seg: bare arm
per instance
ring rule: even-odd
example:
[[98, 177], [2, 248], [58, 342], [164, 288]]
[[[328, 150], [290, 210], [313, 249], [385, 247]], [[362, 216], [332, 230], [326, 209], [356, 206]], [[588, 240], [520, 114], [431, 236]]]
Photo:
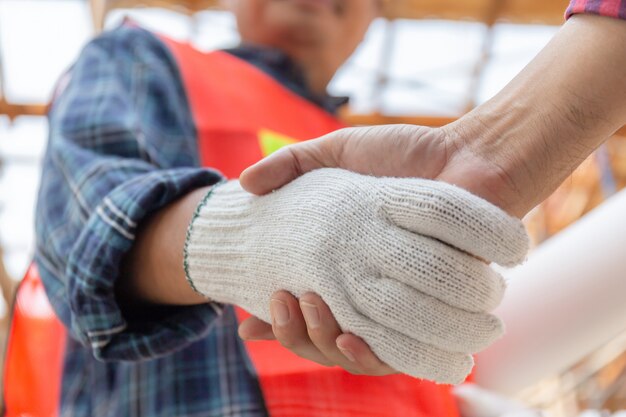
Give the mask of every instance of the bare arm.
[[205, 303], [207, 299], [195, 292], [186, 280], [183, 264], [183, 249], [188, 225], [198, 204], [211, 187], [204, 187], [190, 193], [151, 216], [140, 229], [135, 244], [125, 260], [124, 266], [125, 274], [118, 284], [118, 293], [121, 299], [128, 305], [139, 302], [155, 304], [186, 305]]
[[469, 150], [482, 158], [488, 159], [499, 168], [503, 179], [501, 189], [488, 196], [513, 213], [522, 215], [545, 198], [600, 144], [626, 122], [626, 21], [592, 15], [576, 15], [569, 20], [546, 47], [516, 78], [491, 100], [445, 128], [457, 147]]
[[[315, 140], [291, 146], [265, 159], [242, 174], [241, 183], [248, 191], [263, 194], [280, 187], [306, 172], [323, 167], [338, 167], [372, 175], [412, 176], [438, 179], [459, 185], [499, 206], [514, 215], [521, 217], [546, 197], [600, 144], [626, 122], [626, 22], [610, 18], [587, 15], [578, 15], [571, 18], [540, 54], [499, 94], [458, 121], [441, 129], [434, 129], [421, 126], [395, 125], [344, 129]], [[241, 331], [250, 337], [266, 334], [266, 323], [249, 321]]]
[[[279, 187], [307, 171], [325, 166], [342, 168], [376, 175], [417, 176], [440, 179], [462, 186], [520, 217], [549, 194], [595, 148], [626, 121], [626, 78], [623, 73], [626, 63], [626, 23], [608, 18], [584, 15], [571, 18], [539, 56], [496, 97], [453, 124], [439, 130], [412, 126], [392, 126], [343, 130], [320, 139], [293, 146], [287, 151], [277, 153], [245, 173], [241, 182], [250, 192], [263, 193]], [[187, 225], [197, 204], [207, 190], [198, 190], [159, 212], [145, 224], [126, 263], [128, 274], [120, 289], [131, 297], [155, 303], [192, 304], [207, 301], [194, 292], [186, 282], [182, 265], [182, 253]], [[247, 335], [265, 334], [272, 329], [262, 326], [248, 326]]]
[[508, 85], [492, 99], [455, 122], [440, 129], [433, 129], [421, 126], [395, 125], [345, 129], [315, 140], [292, 146], [265, 159], [242, 174], [241, 181], [246, 190], [262, 195], [311, 170], [322, 167], [338, 167], [367, 174], [434, 178], [459, 185], [499, 206], [514, 215], [521, 217], [546, 197], [601, 143], [626, 122], [626, 22], [610, 18], [590, 15], [576, 15], [570, 19], [537, 57]]

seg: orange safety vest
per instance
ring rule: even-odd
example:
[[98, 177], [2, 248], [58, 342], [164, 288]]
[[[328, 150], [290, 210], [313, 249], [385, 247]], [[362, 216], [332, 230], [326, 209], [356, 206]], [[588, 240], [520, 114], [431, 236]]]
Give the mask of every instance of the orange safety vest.
[[36, 267], [32, 264], [17, 289], [9, 330], [3, 378], [3, 417], [54, 417], [58, 415], [62, 376], [66, 331], [63, 325], [57, 318], [48, 300]]
[[[320, 136], [344, 126], [335, 117], [292, 92], [255, 67], [225, 52], [202, 53], [188, 45], [160, 37], [178, 63], [189, 101], [198, 136], [198, 145], [203, 165], [216, 168], [229, 178], [237, 178], [242, 170], [285, 145]], [[298, 357], [275, 341], [246, 342], [245, 347], [255, 369], [270, 417], [458, 417], [458, 410], [449, 387], [400, 375], [380, 377], [355, 376], [338, 367], [328, 368]], [[56, 416], [58, 411], [65, 331], [45, 299], [45, 293], [35, 269], [31, 269], [19, 289], [12, 325], [4, 377], [6, 417], [30, 416], [37, 417]], [[244, 310], [236, 309], [239, 321], [249, 316]]]

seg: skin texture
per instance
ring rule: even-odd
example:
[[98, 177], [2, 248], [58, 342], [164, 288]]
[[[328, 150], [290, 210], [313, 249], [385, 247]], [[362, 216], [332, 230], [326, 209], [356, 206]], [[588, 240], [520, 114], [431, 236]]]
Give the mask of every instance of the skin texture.
[[[600, 17], [583, 15], [571, 18], [542, 52], [497, 96], [451, 125], [436, 129], [417, 126], [385, 126], [345, 129], [316, 140], [295, 145], [275, 154], [244, 172], [241, 178], [242, 185], [250, 192], [263, 194], [279, 187], [308, 171], [322, 167], [338, 167], [372, 175], [417, 176], [442, 180], [461, 186], [520, 217], [545, 198], [601, 143], [626, 121], [626, 78], [622, 75], [626, 64], [626, 22]], [[304, 69], [308, 82], [315, 91], [321, 92], [335, 72], [360, 41], [377, 5], [363, 0], [345, 0], [346, 18], [300, 0], [240, 0], [234, 4], [244, 41], [279, 47], [291, 55]], [[271, 307], [274, 318], [272, 326], [253, 318], [241, 324], [239, 333], [245, 339], [276, 339], [301, 356], [326, 365], [337, 364], [354, 373], [381, 375], [394, 372], [375, 357], [364, 342], [354, 335], [342, 334], [326, 305], [315, 294], [308, 294], [297, 300], [288, 293], [280, 292], [273, 296]], [[198, 190], [165, 208], [143, 224], [137, 241], [126, 262], [126, 278], [120, 282], [120, 294], [133, 303], [192, 304], [207, 301], [190, 290], [182, 269], [182, 249], [186, 227], [205, 190]], [[328, 29], [332, 25], [353, 25], [351, 31], [362, 30], [357, 36], [349, 36], [340, 28]], [[350, 20], [357, 16], [366, 16], [358, 25]], [[315, 325], [314, 316], [319, 316], [321, 325]]]
[[[243, 42], [279, 48], [284, 51], [301, 66], [309, 85], [313, 91], [322, 94], [336, 71], [353, 52], [361, 41], [372, 20], [380, 13], [381, 0], [232, 0], [231, 7], [236, 16]], [[153, 304], [188, 305], [207, 302], [206, 298], [194, 292], [186, 281], [183, 267], [183, 249], [187, 227], [196, 207], [209, 189], [205, 188], [192, 192], [154, 214], [141, 225], [136, 242], [124, 262], [124, 278], [118, 281], [117, 291], [119, 298], [131, 314], [139, 314]], [[276, 338], [286, 347], [303, 357], [325, 365], [338, 365], [356, 374], [384, 375], [395, 371], [377, 359], [365, 342], [353, 335], [343, 335], [326, 304], [316, 294], [307, 294], [298, 300], [288, 293], [280, 292], [273, 296], [271, 307], [274, 314], [273, 327], [266, 324], [257, 333], [254, 320], [243, 323], [239, 333], [246, 338]], [[286, 309], [286, 320], [277, 320], [276, 314]], [[316, 327], [310, 318], [318, 316], [320, 325]], [[303, 313], [310, 313], [307, 326]], [[341, 349], [349, 351], [346, 356]]]
[[322, 167], [338, 167], [371, 175], [406, 177], [415, 176], [442, 180], [463, 187], [497, 205], [513, 215], [521, 217], [550, 194], [598, 146], [626, 122], [626, 79], [623, 75], [626, 52], [621, 46], [626, 40], [626, 22], [610, 18], [588, 15], [578, 15], [571, 18], [537, 57], [496, 96], [452, 124], [440, 128], [406, 125], [381, 126], [343, 129], [315, 140], [287, 147], [246, 170], [240, 178], [243, 187], [256, 194], [263, 194], [277, 188], [308, 171]]
[[[404, 125], [351, 128], [335, 132], [321, 138], [285, 148], [245, 171], [240, 178], [241, 184], [250, 192], [264, 194], [311, 170], [323, 167], [336, 167], [379, 176], [424, 177], [456, 184], [493, 203], [515, 216], [521, 217], [550, 194], [588, 156], [626, 121], [626, 78], [622, 75], [626, 64], [626, 22], [609, 18], [589, 15], [579, 15], [571, 18], [548, 45], [516, 78], [491, 100], [450, 125], [439, 128]], [[267, 333], [268, 325], [256, 319], [250, 319], [240, 331], [246, 337], [256, 337]]]
[[283, 51], [298, 63], [304, 71], [308, 84], [312, 91], [318, 94], [325, 94], [327, 85], [338, 69], [352, 54], [361, 41], [372, 20], [380, 14], [381, 0], [231, 0], [230, 7], [236, 16], [239, 32], [244, 43], [274, 47]]

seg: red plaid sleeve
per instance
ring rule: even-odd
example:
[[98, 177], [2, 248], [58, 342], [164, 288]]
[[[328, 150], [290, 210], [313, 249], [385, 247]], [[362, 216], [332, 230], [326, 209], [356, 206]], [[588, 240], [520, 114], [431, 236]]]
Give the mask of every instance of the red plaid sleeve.
[[622, 19], [626, 19], [626, 0], [571, 0], [568, 8], [566, 12], [566, 18], [568, 18], [575, 14], [588, 13], [611, 17]]

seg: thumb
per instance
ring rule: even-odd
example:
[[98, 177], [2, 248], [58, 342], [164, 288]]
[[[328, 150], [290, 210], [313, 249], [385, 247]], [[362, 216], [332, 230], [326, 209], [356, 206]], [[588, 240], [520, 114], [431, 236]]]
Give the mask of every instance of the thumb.
[[259, 195], [266, 194], [281, 187], [308, 172], [317, 169], [327, 167], [338, 167], [336, 155], [336, 146], [333, 145], [332, 134], [320, 138], [288, 146], [283, 148], [244, 170], [239, 179], [242, 187], [248, 192]]
[[245, 320], [239, 325], [238, 332], [239, 336], [244, 340], [274, 340], [275, 338], [272, 328], [271, 324], [266, 323], [258, 318], [253, 316]]

